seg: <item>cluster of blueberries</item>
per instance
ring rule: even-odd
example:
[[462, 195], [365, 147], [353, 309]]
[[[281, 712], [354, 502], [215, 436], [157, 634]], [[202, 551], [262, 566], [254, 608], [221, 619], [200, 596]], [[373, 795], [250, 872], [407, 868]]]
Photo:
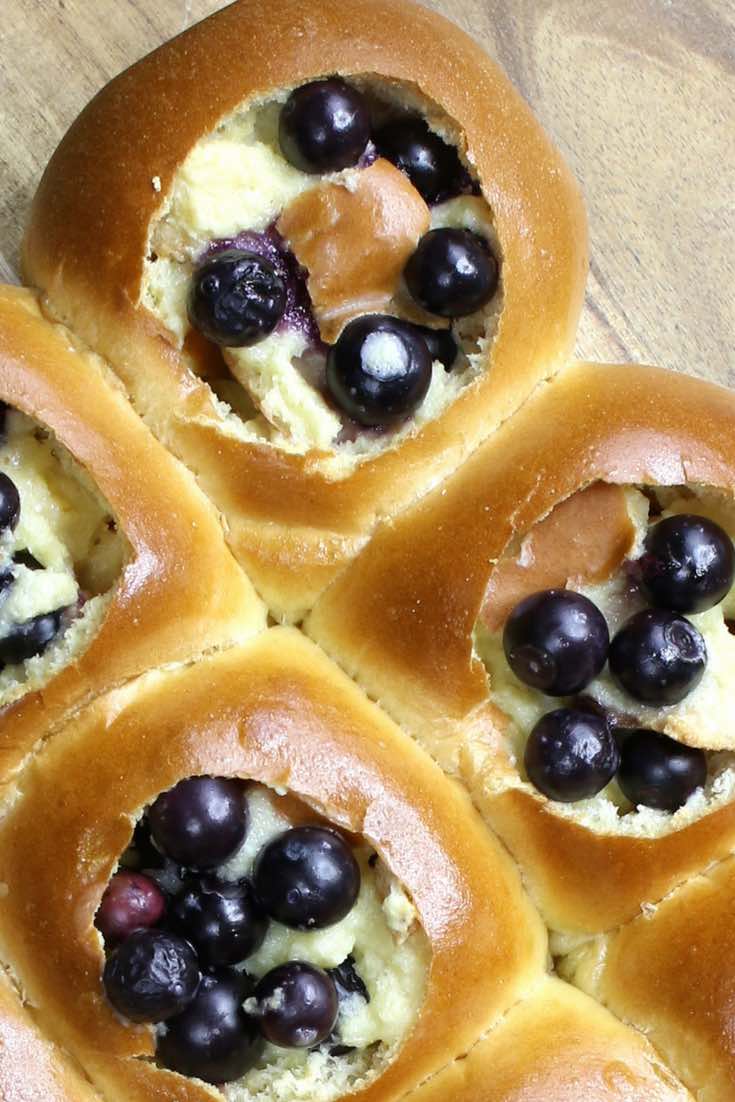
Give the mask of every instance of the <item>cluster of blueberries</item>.
[[235, 1080], [249, 1070], [262, 1053], [265, 1041], [284, 1048], [312, 1048], [326, 1043], [334, 1056], [348, 1051], [335, 1034], [341, 999], [357, 995], [369, 1002], [369, 995], [350, 955], [338, 968], [326, 971], [299, 959], [276, 966], [256, 982], [243, 964], [264, 942], [270, 919], [297, 930], [313, 930], [339, 923], [355, 905], [360, 887], [360, 870], [349, 845], [338, 832], [317, 826], [301, 826], [286, 830], [260, 849], [250, 879], [228, 880], [221, 867], [241, 846], [250, 828], [246, 784], [240, 780], [202, 776], [185, 779], [158, 797], [138, 825], [130, 853], [139, 871], [122, 867], [110, 880], [95, 918], [108, 951], [103, 980], [108, 999], [117, 1011], [134, 1022], [162, 1023], [156, 1056], [163, 1066], [214, 1084]]
[[[32, 657], [42, 654], [58, 634], [69, 612], [65, 607], [35, 616], [25, 621], [12, 625], [0, 639], [0, 670], [9, 665], [23, 662]], [[14, 531], [20, 518], [21, 500], [17, 486], [7, 473], [0, 472], [0, 535]], [[15, 579], [14, 566], [23, 565], [32, 570], [42, 570], [43, 566], [28, 549], [22, 549], [14, 553], [12, 563], [0, 569], [0, 600], [7, 594]]]
[[707, 765], [704, 751], [684, 745], [663, 734], [638, 726], [634, 718], [611, 713], [582, 693], [608, 662], [612, 677], [632, 699], [649, 706], [671, 706], [683, 700], [700, 682], [708, 659], [704, 637], [683, 613], [699, 613], [719, 603], [733, 586], [735, 555], [731, 538], [719, 525], [702, 516], [683, 514], [661, 520], [649, 530], [642, 558], [636, 563], [639, 587], [651, 606], [628, 619], [611, 641], [604, 615], [587, 597], [568, 590], [549, 590], [529, 596], [513, 609], [504, 628], [503, 642], [506, 658], [515, 675], [524, 683], [551, 696], [571, 697], [570, 705], [545, 714], [534, 727], [525, 746], [525, 769], [536, 788], [555, 801], [571, 802], [597, 795], [615, 775], [622, 792], [633, 804], [674, 812], [706, 781]]
[[[406, 116], [372, 131], [369, 107], [361, 93], [337, 77], [307, 83], [292, 92], [281, 111], [279, 133], [281, 152], [292, 165], [309, 174], [333, 172], [356, 165], [375, 153], [391, 161], [407, 175], [428, 204], [466, 190], [468, 179], [455, 150], [430, 130], [421, 116]], [[338, 409], [361, 426], [379, 428], [399, 423], [412, 414], [425, 398], [430, 384], [432, 362], [437, 358], [450, 371], [459, 350], [450, 331], [415, 325], [388, 315], [370, 314], [351, 321], [327, 353], [326, 391]], [[205, 258], [194, 273], [188, 301], [189, 322], [209, 340], [221, 346], [240, 347], [255, 344], [275, 330], [286, 310], [288, 287], [282, 271], [267, 256], [246, 248], [230, 248]], [[489, 303], [498, 286], [499, 264], [484, 238], [466, 229], [442, 228], [427, 232], [406, 265], [404, 276], [408, 292], [422, 309], [445, 320], [467, 316]]]

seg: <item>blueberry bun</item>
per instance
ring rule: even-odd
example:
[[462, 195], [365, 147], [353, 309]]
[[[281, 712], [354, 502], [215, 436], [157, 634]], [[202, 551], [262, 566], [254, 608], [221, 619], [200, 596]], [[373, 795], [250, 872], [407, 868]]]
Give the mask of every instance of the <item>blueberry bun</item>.
[[544, 380], [561, 368], [572, 350], [587, 268], [585, 215], [578, 191], [565, 165], [507, 79], [472, 41], [442, 17], [405, 1], [314, 2], [235, 3], [145, 58], [105, 88], [74, 124], [51, 161], [35, 199], [23, 253], [27, 280], [44, 291], [51, 310], [109, 360], [152, 430], [190, 467], [227, 519], [230, 544], [277, 615], [296, 620], [365, 541], [378, 516], [395, 513], [452, 469]]
[[[353, 1094], [383, 1100], [401, 1097], [465, 1053], [544, 980], [547, 957], [546, 933], [509, 857], [487, 831], [467, 796], [313, 645], [292, 628], [274, 628], [246, 644], [187, 665], [151, 673], [97, 701], [60, 730], [25, 766], [0, 826], [0, 951], [44, 1034], [73, 1058], [104, 1098], [335, 1100]], [[42, 844], [33, 825], [44, 819]]]
[[[105, 690], [165, 661], [184, 660], [210, 647], [239, 640], [264, 626], [264, 609], [225, 546], [218, 519], [187, 473], [147, 432], [99, 360], [82, 350], [67, 331], [43, 319], [35, 295], [17, 288], [0, 289], [0, 637], [0, 776], [4, 782], [33, 746], [72, 710]], [[202, 568], [217, 578], [217, 585], [192, 584], [191, 575]]]
[[562, 953], [573, 940], [627, 921], [676, 885], [730, 851], [735, 840], [735, 726], [735, 639], [732, 628], [735, 520], [734, 401], [729, 391], [650, 368], [575, 364], [540, 392], [441, 489], [383, 531], [318, 604], [306, 624], [308, 629], [449, 771], [463, 778], [487, 819], [516, 857]]

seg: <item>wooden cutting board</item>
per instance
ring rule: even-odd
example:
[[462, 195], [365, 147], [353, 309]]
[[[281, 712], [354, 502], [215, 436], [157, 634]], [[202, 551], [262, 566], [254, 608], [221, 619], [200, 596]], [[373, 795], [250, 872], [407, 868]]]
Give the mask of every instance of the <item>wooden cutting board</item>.
[[[591, 269], [586, 307], [578, 342], [580, 357], [651, 362], [735, 384], [735, 6], [732, 0], [433, 0], [431, 5], [458, 21], [501, 62], [563, 151], [584, 186], [591, 222]], [[16, 279], [18, 245], [29, 200], [44, 165], [60, 136], [84, 104], [107, 79], [173, 34], [222, 5], [213, 0], [2, 0], [0, 23], [0, 278]]]

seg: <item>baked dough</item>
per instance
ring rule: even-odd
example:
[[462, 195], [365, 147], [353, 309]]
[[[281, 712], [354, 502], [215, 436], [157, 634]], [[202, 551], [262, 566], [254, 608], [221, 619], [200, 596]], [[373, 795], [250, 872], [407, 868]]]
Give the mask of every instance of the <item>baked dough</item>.
[[94, 697], [150, 669], [170, 662], [187, 661], [206, 651], [244, 640], [265, 626], [265, 610], [249, 582], [228, 551], [217, 514], [198, 489], [189, 473], [160, 446], [134, 413], [113, 377], [67, 330], [44, 320], [34, 294], [17, 288], [1, 288], [0, 293], [0, 399], [49, 430], [69, 454], [110, 509], [128, 549], [124, 567], [98, 622], [75, 650], [62, 648], [51, 665], [45, 665], [16, 692], [17, 699], [0, 715], [0, 784], [6, 783], [33, 747], [69, 715]]
[[[195, 1102], [248, 1099], [383, 1102], [732, 1102], [731, 987], [735, 767], [728, 756], [697, 804], [667, 817], [554, 805], [529, 786], [517, 765], [526, 716], [539, 702], [504, 693], [492, 656], [504, 618], [530, 585], [605, 586], [640, 543], [649, 488], [674, 487], [666, 506], [689, 492], [735, 534], [735, 397], [717, 388], [649, 368], [567, 365], [581, 307], [587, 262], [585, 215], [575, 182], [506, 77], [455, 26], [406, 0], [241, 0], [139, 62], [100, 93], [62, 140], [37, 193], [24, 247], [24, 273], [38, 291], [0, 290], [0, 399], [44, 427], [117, 524], [123, 561], [95, 631], [0, 715], [0, 1091], [6, 1102]], [[252, 779], [258, 832], [281, 800], [343, 830], [360, 852], [379, 856], [352, 922], [382, 945], [401, 929], [414, 940], [378, 974], [390, 986], [392, 965], [410, 970], [392, 1032], [356, 1030], [357, 1057], [304, 1058], [301, 1076], [266, 1057], [256, 1077], [219, 1090], [155, 1063], [155, 1031], [114, 1014], [102, 984], [105, 947], [94, 922], [100, 900], [147, 806], [180, 779], [205, 774]], [[185, 301], [192, 266], [212, 243], [275, 225], [306, 268], [319, 337], [333, 341], [349, 318], [369, 307], [438, 326], [406, 301], [399, 272], [427, 227], [467, 228], [489, 240], [500, 263], [500, 287], [489, 305], [455, 326], [463, 369], [450, 374], [436, 361], [426, 401], [411, 423], [391, 435], [352, 433], [309, 379], [308, 347], [295, 331], [222, 356], [187, 327]], [[408, 108], [456, 148], [468, 176], [464, 191], [431, 206], [383, 159], [316, 180], [287, 164], [272, 139], [279, 106], [299, 84], [334, 73], [345, 77], [379, 105]], [[680, 739], [731, 755], [735, 742], [717, 721], [717, 685], [695, 711], [661, 718]], [[328, 938], [291, 933], [258, 949], [257, 973], [307, 947], [329, 966]], [[714, 648], [727, 630], [720, 610], [708, 639]], [[306, 632], [265, 624], [305, 620]]]
[[72, 1054], [105, 1097], [143, 1100], [161, 1095], [185, 1102], [221, 1096], [195, 1079], [184, 1079], [151, 1063], [152, 1030], [124, 1023], [108, 1005], [102, 985], [103, 941], [92, 923], [104, 889], [144, 805], [180, 779], [205, 773], [246, 777], [297, 796], [338, 827], [365, 838], [410, 895], [429, 944], [431, 959], [426, 995], [415, 1026], [392, 1063], [359, 1097], [396, 1099], [463, 1053], [542, 977], [546, 966], [546, 934], [510, 859], [485, 828], [466, 796], [313, 645], [294, 629], [276, 627], [247, 644], [168, 672], [155, 672], [97, 701], [48, 742], [18, 778], [15, 798], [0, 826], [0, 949], [45, 1033]]
[[[108, 85], [79, 117], [54, 155], [35, 198], [24, 249], [25, 278], [43, 291], [46, 311], [68, 324], [114, 366], [138, 409], [162, 441], [196, 473], [201, 485], [227, 518], [229, 543], [277, 617], [299, 619], [334, 575], [359, 551], [379, 518], [396, 513], [448, 473], [572, 353], [587, 266], [585, 216], [578, 190], [563, 162], [505, 76], [463, 32], [440, 16], [403, 0], [312, 0], [237, 2], [168, 43]], [[371, 81], [399, 103], [418, 109], [458, 148], [470, 173], [479, 181], [502, 259], [502, 306], [488, 349], [480, 338], [476, 380], [456, 393], [451, 373], [435, 399], [437, 416], [427, 400], [423, 424], [396, 438], [396, 446], [342, 461], [329, 450], [290, 451], [242, 433], [242, 419], [228, 409], [190, 365], [202, 355], [154, 315], [144, 294], [152, 228], [166, 209], [178, 174], [195, 146], [252, 103], [279, 102], [294, 85], [331, 73]], [[256, 176], [265, 173], [279, 199], [272, 214], [303, 190], [296, 171], [278, 174], [263, 142]], [[444, 224], [477, 224], [477, 197], [468, 196], [469, 208], [444, 212]], [[249, 194], [246, 180], [241, 191], [218, 195], [206, 217], [230, 209], [233, 194]], [[309, 407], [310, 424], [319, 422], [325, 411]], [[311, 399], [303, 392], [298, 402], [305, 411]], [[213, 223], [206, 228], [213, 237], [223, 227]], [[284, 349], [287, 360], [299, 350]]]
[[[522, 779], [515, 761], [518, 751], [504, 736], [510, 723], [474, 643], [496, 565], [507, 582], [524, 547], [531, 561], [534, 542], [544, 548], [543, 530], [533, 528], [563, 502], [575, 523], [583, 516], [572, 495], [591, 485], [711, 488], [692, 510], [708, 513], [710, 497], [730, 506], [735, 485], [732, 443], [735, 431], [735, 398], [723, 388], [651, 368], [578, 364], [568, 369], [536, 395], [444, 486], [376, 535], [371, 544], [321, 599], [306, 623], [306, 630], [435, 756], [447, 771], [463, 778], [484, 815], [520, 863], [532, 894], [563, 948], [576, 938], [632, 920], [644, 903], [658, 900], [679, 883], [730, 852], [735, 841], [735, 808], [730, 757], [713, 773], [710, 785], [675, 814], [639, 812], [619, 818], [615, 804], [594, 799], [585, 804], [553, 804]], [[607, 566], [635, 540], [634, 525], [612, 493], [602, 490], [586, 517], [614, 524], [612, 541], [594, 541]], [[561, 547], [554, 537], [550, 578], [562, 559], [580, 555], [572, 540]], [[720, 690], [716, 681], [705, 697], [716, 733]], [[684, 738], [698, 743], [701, 724], [685, 724]], [[732, 643], [723, 622], [726, 663]], [[594, 576], [601, 562], [586, 562]]]

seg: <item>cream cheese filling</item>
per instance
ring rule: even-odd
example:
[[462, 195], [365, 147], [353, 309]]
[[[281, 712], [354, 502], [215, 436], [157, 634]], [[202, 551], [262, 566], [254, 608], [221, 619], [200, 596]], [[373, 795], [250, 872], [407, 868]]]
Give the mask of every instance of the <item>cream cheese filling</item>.
[[[355, 905], [342, 920], [327, 928], [306, 931], [291, 929], [271, 919], [263, 945], [239, 966], [257, 980], [277, 966], [291, 960], [307, 961], [324, 969], [336, 968], [350, 956], [369, 995], [369, 1001], [354, 993], [341, 1000], [335, 1040], [311, 1050], [283, 1049], [268, 1043], [256, 1065], [241, 1078], [220, 1088], [231, 1102], [245, 1102], [254, 1098], [276, 1102], [291, 1102], [298, 1099], [331, 1102], [370, 1083], [389, 1065], [416, 1021], [423, 1003], [430, 964], [429, 944], [409, 895], [366, 843], [353, 849], [361, 870], [361, 888]], [[279, 807], [279, 796], [263, 785], [253, 785], [248, 791], [249, 829], [241, 849], [221, 868], [220, 875], [228, 881], [251, 876], [255, 859], [264, 845], [294, 824], [286, 808]], [[347, 1046], [351, 1051], [334, 1051], [336, 1046]], [[165, 1023], [156, 1027], [158, 1034], [166, 1029]]]
[[[595, 797], [568, 804], [553, 802], [554, 812], [598, 831], [645, 836], [658, 835], [679, 829], [735, 797], [735, 640], [727, 625], [735, 607], [735, 586], [721, 603], [702, 613], [686, 616], [704, 637], [708, 655], [706, 668], [698, 686], [679, 704], [655, 708], [634, 700], [614, 682], [607, 665], [583, 692], [608, 709], [631, 719], [630, 725], [651, 728], [708, 752], [708, 778], [705, 788], [695, 791], [684, 806], [672, 814], [642, 807], [632, 808], [614, 780]], [[478, 623], [475, 635], [476, 651], [487, 668], [491, 699], [508, 720], [505, 739], [510, 761], [519, 770], [515, 783], [504, 777], [497, 785], [525, 784], [523, 757], [526, 740], [535, 723], [546, 713], [565, 705], [565, 699], [548, 696], [523, 684], [513, 674], [503, 652], [502, 631], [488, 632]], [[649, 605], [622, 568], [600, 585], [574, 585], [575, 590], [587, 596], [603, 612], [612, 636], [632, 614]], [[656, 488], [664, 517], [682, 512], [709, 516], [731, 534], [735, 534], [735, 512], [724, 499], [706, 488]], [[649, 516], [649, 499], [639, 490], [631, 487], [627, 493], [628, 513], [636, 530], [632, 558], [640, 556], [648, 526], [660, 518]]]
[[[187, 359], [185, 340], [190, 328], [187, 315], [187, 295], [194, 266], [212, 241], [235, 238], [242, 231], [265, 231], [290, 201], [326, 179], [350, 188], [355, 168], [323, 177], [302, 173], [285, 161], [278, 144], [278, 114], [286, 93], [281, 98], [245, 106], [221, 122], [217, 129], [195, 145], [184, 162], [151, 227], [149, 254], [145, 267], [140, 301], [167, 329]], [[247, 395], [245, 403], [232, 396], [231, 388], [211, 379], [215, 411], [225, 432], [245, 441], [267, 443], [291, 453], [320, 452], [325, 469], [332, 477], [343, 477], [359, 462], [399, 443], [426, 423], [440, 416], [465, 388], [482, 374], [502, 306], [502, 288], [487, 308], [454, 323], [461, 354], [450, 373], [438, 361], [434, 364], [429, 392], [420, 408], [402, 426], [384, 433], [356, 430], [313, 383], [313, 370], [303, 371], [302, 356], [315, 356], [302, 332], [281, 328], [254, 346], [222, 350], [224, 361]], [[431, 227], [467, 227], [490, 240], [498, 256], [500, 251], [490, 209], [482, 197], [460, 195], [431, 209]], [[394, 111], [406, 105], [397, 92], [364, 78], [360, 85], [365, 93], [382, 97], [381, 111], [392, 98]], [[432, 117], [431, 126], [447, 140], [452, 127]], [[405, 291], [398, 294], [393, 312], [403, 317]], [[324, 350], [317, 350], [323, 376]], [[188, 364], [196, 371], [196, 361], [189, 355]]]

